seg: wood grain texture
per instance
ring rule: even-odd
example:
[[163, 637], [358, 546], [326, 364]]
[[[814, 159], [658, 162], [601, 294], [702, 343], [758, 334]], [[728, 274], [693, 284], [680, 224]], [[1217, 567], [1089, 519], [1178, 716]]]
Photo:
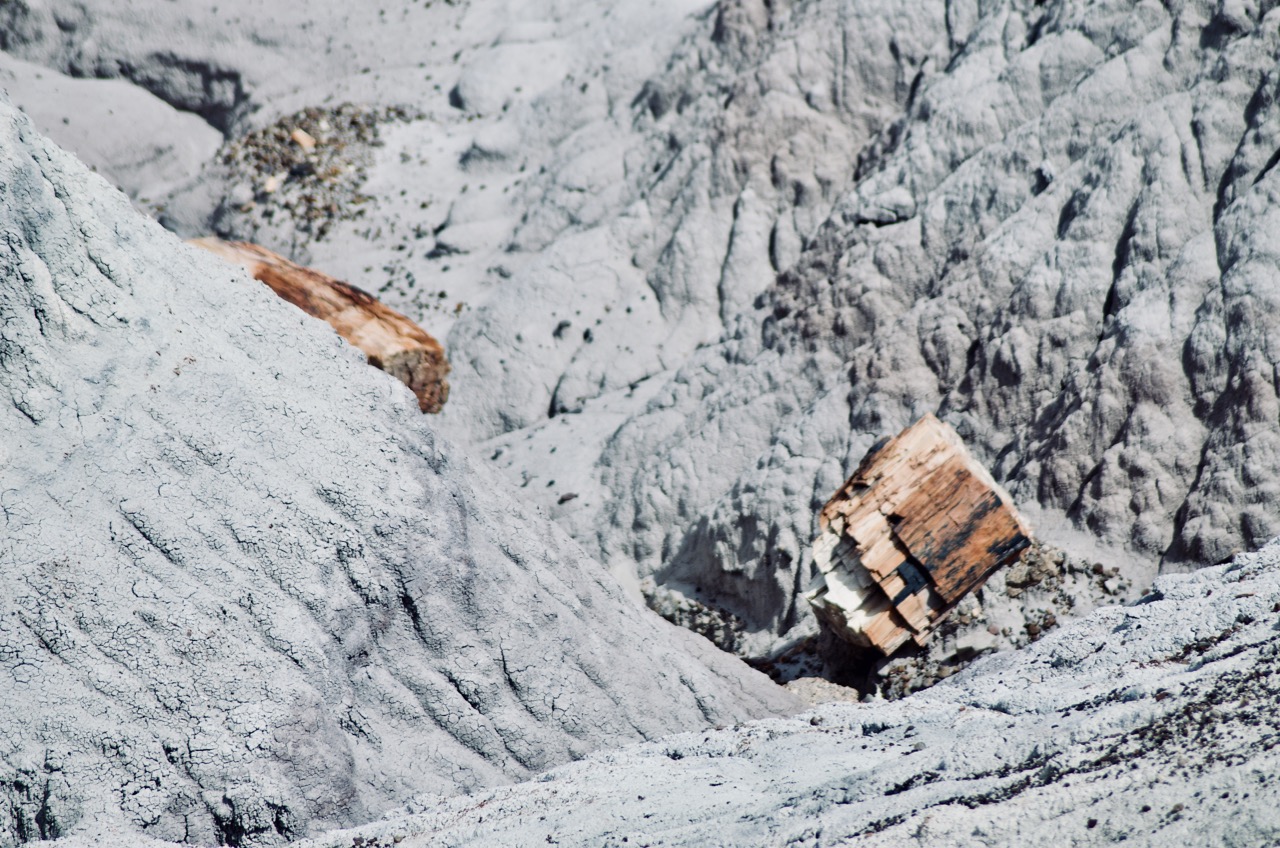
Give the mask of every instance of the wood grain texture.
[[964, 457], [957, 455], [923, 480], [911, 495], [899, 506], [895, 534], [916, 560], [926, 566], [937, 590], [949, 604], [953, 604], [986, 579], [989, 573], [1030, 544], [1016, 512], [1007, 506], [996, 493], [972, 472]]
[[970, 455], [956, 433], [934, 416], [927, 415], [895, 437], [877, 443], [819, 514], [821, 534], [814, 546], [815, 563], [826, 582], [807, 595], [819, 615], [850, 641], [891, 653], [910, 639], [922, 644], [950, 610], [965, 595], [982, 585], [995, 570], [1015, 559], [1031, 542], [1031, 532], [1007, 494]]
[[365, 353], [370, 364], [396, 377], [413, 391], [423, 413], [438, 413], [448, 399], [450, 366], [440, 343], [409, 318], [391, 309], [363, 290], [315, 270], [294, 263], [260, 246], [245, 242], [227, 242], [211, 236], [189, 242], [244, 268], [256, 279], [270, 287], [277, 295], [311, 315], [327, 322], [347, 341]]

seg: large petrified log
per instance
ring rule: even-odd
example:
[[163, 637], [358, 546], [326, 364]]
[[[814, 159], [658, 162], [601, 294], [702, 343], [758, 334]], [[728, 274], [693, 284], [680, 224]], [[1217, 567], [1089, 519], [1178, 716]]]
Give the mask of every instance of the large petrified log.
[[921, 645], [962, 596], [981, 586], [994, 570], [1014, 560], [1030, 543], [1031, 531], [999, 484], [971, 457], [955, 430], [928, 414], [894, 438], [874, 446], [820, 514], [821, 533], [813, 544], [814, 559], [821, 576], [806, 596], [818, 615], [846, 640], [890, 654], [912, 638]]
[[213, 236], [190, 241], [195, 245], [242, 266], [256, 279], [266, 284], [281, 297], [315, 317], [325, 320], [347, 341], [365, 353], [370, 364], [383, 370], [405, 383], [415, 393], [422, 412], [437, 413], [448, 399], [450, 366], [439, 342], [406, 316], [391, 309], [363, 290], [314, 270], [294, 263], [260, 246], [244, 242], [226, 242]]

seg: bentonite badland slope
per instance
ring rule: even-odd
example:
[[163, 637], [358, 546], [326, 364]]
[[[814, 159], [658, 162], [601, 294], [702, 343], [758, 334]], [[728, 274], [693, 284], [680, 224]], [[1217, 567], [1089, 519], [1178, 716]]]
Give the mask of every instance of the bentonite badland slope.
[[[1155, 590], [1137, 606], [1104, 608], [1021, 651], [995, 655], [924, 693], [889, 703], [821, 706], [803, 715], [669, 737], [657, 742], [594, 754], [518, 785], [450, 799], [422, 799], [391, 820], [302, 842], [297, 848], [434, 848], [438, 846], [803, 846], [1101, 846], [1271, 846], [1280, 841], [1280, 738], [1273, 707], [1280, 694], [1280, 544], [1226, 565], [1158, 579]], [[65, 848], [113, 845], [171, 848], [109, 830], [67, 841]]]
[[684, 591], [735, 614], [746, 628], [739, 650], [760, 654], [813, 626], [796, 593], [807, 585], [814, 512], [875, 438], [938, 410], [1050, 535], [1062, 515], [1116, 553], [1137, 587], [1164, 568], [1212, 563], [1269, 539], [1277, 522], [1276, 259], [1269, 246], [1275, 179], [1277, 14], [1267, 2], [771, 2], [571, 4], [237, 4], [192, 8], [157, 0], [28, 1], [7, 6], [5, 49], [58, 72], [128, 80], [236, 138], [301, 109], [355, 99], [409, 110], [381, 128], [382, 147], [352, 159], [371, 200], [318, 235], [314, 209], [286, 189], [263, 195], [266, 178], [237, 153], [163, 199], [168, 223], [253, 238], [371, 288], [449, 338], [455, 393], [438, 426], [493, 460], [616, 573]]
[[[363, 655], [294, 632], [344, 606], [314, 608], [284, 564], [307, 560], [347, 581], [350, 539], [388, 560], [389, 584], [356, 574], [346, 598], [357, 610], [374, 584], [401, 640], [369, 656], [448, 669], [444, 694], [466, 713], [470, 640], [423, 644], [398, 593], [405, 539], [461, 532], [423, 504], [465, 489], [497, 539], [520, 540], [480, 594], [455, 585], [435, 612], [450, 625], [506, 597], [527, 624], [542, 613], [503, 586], [535, 560], [588, 595], [593, 564], [545, 526], [506, 517], [520, 499], [538, 503], [617, 576], [649, 583], [659, 602], [687, 593], [737, 616], [740, 652], [766, 654], [813, 629], [802, 602], [815, 512], [874, 439], [931, 410], [955, 426], [1050, 541], [1124, 572], [1139, 595], [1156, 571], [1213, 564], [1277, 532], [1280, 437], [1276, 149], [1280, 148], [1280, 12], [1269, 2], [883, 2], [876, 0], [566, 3], [549, 0], [447, 2], [14, 0], [0, 5], [0, 70], [17, 103], [173, 229], [251, 238], [372, 290], [448, 339], [455, 388], [443, 416], [425, 425], [382, 409], [399, 395], [318, 341], [269, 342], [289, 319], [262, 300], [240, 307], [194, 284], [211, 265], [120, 248], [98, 273], [133, 267], [178, 283], [174, 314], [138, 316], [92, 384], [71, 377], [21, 394], [28, 413], [108, 441], [69, 454], [7, 449], [0, 506], [39, 500], [22, 518], [51, 550], [115, 550], [176, 550], [193, 541], [233, 563], [263, 558], [280, 593], [263, 613], [256, 582], [196, 595], [206, 630], [159, 617], [133, 625], [215, 654], [203, 685], [219, 705], [212, 720], [148, 664], [130, 668], [132, 632], [91, 594], [124, 592], [120, 579], [68, 580], [87, 612], [40, 627], [36, 656], [79, 657], [83, 631], [100, 640], [103, 660], [44, 664], [74, 698], [51, 697], [47, 723], [9, 714], [12, 726], [82, 746], [83, 821], [120, 806], [167, 837], [273, 838], [277, 828], [362, 819], [425, 784], [452, 787], [517, 776], [581, 751], [554, 702], [543, 714], [500, 698], [501, 729], [472, 746], [450, 712], [412, 730], [445, 740], [428, 768], [381, 723], [362, 737], [374, 694], [346, 707]], [[998, 788], [1028, 776], [947, 747], [956, 780], [997, 789], [894, 824], [878, 812], [900, 802], [922, 811], [939, 765], [890, 747], [874, 764], [833, 752], [831, 806], [794, 808], [847, 834], [880, 822], [894, 838], [1005, 844], [1032, 818], [1098, 805], [1118, 817], [1157, 814], [1193, 841], [1265, 842], [1272, 795], [1244, 783], [1273, 771], [1262, 734], [1194, 735], [1261, 721], [1249, 705], [1268, 697], [1227, 674], [1238, 661], [1269, 687], [1264, 647], [1197, 668], [1186, 693], [1082, 696], [1070, 727], [1037, 712], [1004, 737], [986, 672], [902, 706], [871, 708], [904, 725], [952, 695], [995, 708], [963, 739], [1035, 767], [1021, 795]], [[1218, 624], [1243, 614], [1241, 634], [1269, 632], [1267, 575], [1235, 591], [1210, 573], [1176, 585], [1213, 589], [1207, 606], [1179, 606], [1150, 622], [1151, 652], [1123, 653], [1127, 628], [1110, 632], [1090, 675], [1178, 675]], [[42, 786], [71, 786], [68, 768], [19, 734], [13, 833], [39, 834], [51, 815]], [[74, 705], [109, 703], [121, 685], [124, 674], [173, 720], [143, 727], [138, 748], [97, 736]], [[1059, 744], [1085, 758], [1112, 733], [1150, 726], [1137, 769], [1041, 765], [1026, 746]], [[785, 792], [792, 768], [816, 782], [826, 739], [795, 724], [756, 774], [761, 793]], [[758, 834], [722, 820], [660, 747], [640, 757], [654, 784], [671, 774], [668, 822], [704, 816], [740, 844]], [[1000, 666], [1055, 669], [1019, 683], [1054, 704], [1071, 702], [1076, 658], [1066, 638]], [[1193, 795], [1124, 806], [1127, 789], [1201, 762], [1211, 776]], [[287, 131], [299, 122], [346, 143], [318, 172], [293, 160]], [[630, 689], [597, 745], [670, 723]], [[39, 361], [5, 357], [6, 380], [75, 369], [74, 343]], [[94, 430], [93, 392], [115, 393], [137, 438]], [[508, 471], [504, 485], [442, 445], [414, 453], [431, 427]], [[141, 342], [177, 322], [228, 360]], [[171, 483], [189, 472], [256, 494], [197, 499]], [[271, 694], [263, 717], [214, 684], [243, 677]], [[312, 390], [288, 404], [265, 368], [288, 364]], [[1098, 616], [1075, 637], [1092, 640], [1153, 605]], [[227, 775], [258, 775], [246, 797], [197, 791]], [[1103, 842], [1124, 835], [1099, 814], [1067, 838]], [[514, 690], [500, 650], [474, 679]], [[581, 631], [620, 641], [618, 606]], [[581, 689], [538, 673], [536, 684], [606, 699], [585, 671]], [[115, 540], [56, 516], [101, 514]], [[625, 675], [588, 640], [574, 658]], [[226, 438], [245, 447], [206, 464], [198, 454]], [[355, 467], [413, 481], [379, 491]], [[933, 720], [939, 738], [962, 726], [958, 706]], [[226, 595], [251, 636], [217, 620]], [[755, 822], [787, 819], [788, 804], [763, 802]], [[56, 247], [91, 234], [56, 236], [30, 220], [28, 230]], [[381, 745], [414, 762], [389, 766], [367, 752]], [[324, 807], [355, 773], [352, 803]], [[171, 419], [196, 434], [180, 446], [167, 436]], [[75, 183], [58, 201], [96, 204]], [[204, 396], [180, 381], [207, 368]], [[298, 740], [333, 739], [349, 747], [309, 749]], [[442, 808], [470, 828], [463, 800]], [[278, 515], [300, 516], [280, 543]], [[1188, 751], [1164, 726], [1199, 740]], [[100, 475], [101, 455], [126, 458]], [[246, 429], [217, 427], [233, 411]], [[1139, 818], [1132, 839], [1157, 829]]]
[[115, 822], [153, 837], [202, 844], [266, 844], [368, 819], [419, 793], [452, 793], [512, 781], [601, 747], [793, 708], [791, 697], [762, 675], [640, 607], [564, 533], [511, 496], [507, 485], [436, 438], [412, 396], [318, 323], [229, 265], [183, 243], [134, 211], [126, 198], [42, 137], [9, 104], [0, 102], [0, 433], [0, 804], [0, 846]]
[[[641, 114], [636, 121], [670, 143], [650, 157], [683, 189], [638, 185], [652, 206], [693, 193], [652, 251], [635, 251], [664, 313], [692, 314], [675, 289], [693, 287], [712, 341], [657, 378], [642, 410], [627, 413], [590, 461], [604, 493], [570, 524], [608, 560], [628, 558], [663, 581], [701, 587], [756, 628], [781, 633], [803, 616], [794, 599], [805, 582], [813, 512], [874, 438], [934, 409], [957, 428], [1020, 503], [1066, 514], [1101, 540], [1133, 549], [1130, 572], [1150, 580], [1140, 560], [1202, 564], [1263, 543], [1277, 531], [1278, 420], [1275, 326], [1280, 277], [1273, 241], [1278, 135], [1275, 65], [1280, 18], [1255, 6], [1225, 4], [991, 3], [967, 17], [962, 3], [925, 15], [893, 45], [871, 51], [853, 3], [795, 4], [787, 14], [730, 20], [746, 33], [737, 39], [708, 31], [651, 89], [689, 108]], [[812, 129], [781, 122], [783, 138], [767, 138], [780, 97], [805, 114], [845, 115], [850, 68], [883, 62], [884, 97], [899, 96], [903, 113], [863, 144], [851, 133], [846, 147]], [[591, 356], [544, 380], [565, 412], [592, 407], [575, 399], [632, 379], [611, 356]], [[525, 446], [508, 436], [515, 463], [552, 475], [545, 454], [558, 439], [551, 421]], [[696, 71], [709, 55], [742, 74], [710, 92]], [[458, 343], [496, 334], [477, 313], [453, 332]], [[750, 280], [763, 281], [754, 310], [737, 311], [725, 291], [747, 302]], [[778, 249], [796, 220], [804, 244], [789, 256]], [[616, 338], [617, 307], [595, 335]], [[783, 212], [752, 212], [763, 197]], [[786, 154], [798, 147], [811, 156], [800, 164]]]
[[1159, 578], [1154, 592], [1133, 607], [1104, 609], [1023, 651], [998, 655], [924, 693], [892, 703], [824, 706], [794, 718], [764, 720], [738, 728], [686, 734], [588, 758], [524, 784], [417, 808], [421, 814], [305, 843], [306, 848], [348, 848], [361, 835], [368, 845], [425, 848], [429, 846], [832, 846], [1080, 846], [1105, 845], [1270, 846], [1280, 842], [1280, 736], [1273, 709], [1280, 694], [1280, 544], [1225, 566]]

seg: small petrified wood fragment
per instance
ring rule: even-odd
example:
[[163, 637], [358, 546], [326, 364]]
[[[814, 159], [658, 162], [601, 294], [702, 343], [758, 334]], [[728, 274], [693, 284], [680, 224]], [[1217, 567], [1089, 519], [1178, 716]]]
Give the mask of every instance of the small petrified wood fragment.
[[360, 289], [316, 271], [296, 264], [260, 246], [244, 242], [226, 242], [213, 237], [194, 239], [191, 243], [244, 267], [253, 277], [269, 286], [278, 295], [313, 316], [326, 321], [347, 341], [365, 353], [370, 364], [383, 370], [405, 383], [414, 393], [423, 412], [438, 413], [448, 398], [449, 386], [446, 376], [451, 369], [441, 345], [414, 322]]
[[817, 614], [847, 641], [890, 654], [911, 639], [922, 645], [952, 607], [966, 594], [981, 586], [994, 571], [1013, 560], [1030, 544], [1031, 531], [1001, 487], [971, 456], [954, 430], [929, 414], [895, 437], [872, 448], [852, 476], [820, 512], [821, 533], [812, 546], [820, 580], [806, 595]]

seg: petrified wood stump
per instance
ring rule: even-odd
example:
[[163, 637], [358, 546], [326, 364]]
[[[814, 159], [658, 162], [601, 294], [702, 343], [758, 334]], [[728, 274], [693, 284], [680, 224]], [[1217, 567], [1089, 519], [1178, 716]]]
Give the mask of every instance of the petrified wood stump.
[[391, 309], [363, 290], [309, 268], [298, 265], [258, 245], [242, 242], [225, 242], [212, 236], [191, 241], [191, 243], [244, 267], [253, 277], [267, 285], [281, 297], [313, 316], [326, 321], [347, 341], [365, 353], [370, 364], [383, 370], [405, 383], [414, 393], [423, 412], [438, 413], [448, 398], [449, 386], [446, 376], [451, 369], [441, 345], [409, 318]]
[[956, 602], [1030, 545], [1031, 531], [1012, 504], [1008, 495], [971, 456], [954, 430], [929, 414], [897, 436], [870, 449], [852, 476], [820, 512], [821, 531], [812, 549], [820, 577], [806, 597], [822, 619], [845, 639], [860, 646], [877, 648], [887, 656], [911, 639], [922, 645]]

